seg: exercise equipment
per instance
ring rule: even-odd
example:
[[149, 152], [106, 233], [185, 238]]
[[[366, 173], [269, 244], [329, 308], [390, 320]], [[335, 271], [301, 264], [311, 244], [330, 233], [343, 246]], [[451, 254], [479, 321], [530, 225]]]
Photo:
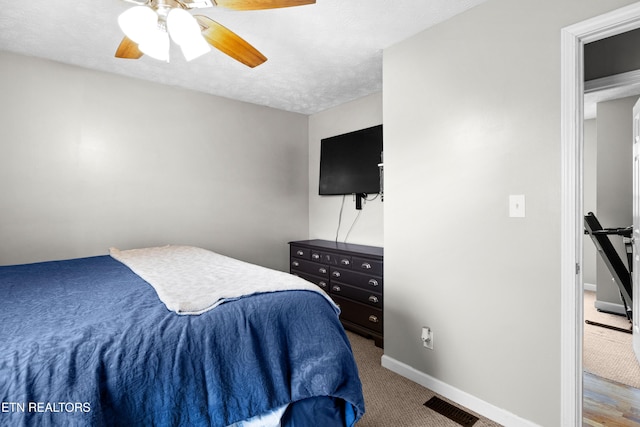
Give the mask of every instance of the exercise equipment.
[[[631, 279], [633, 250], [632, 247], [632, 226], [620, 228], [603, 228], [595, 215], [591, 212], [584, 216], [585, 234], [589, 234], [605, 264], [609, 270], [613, 278], [619, 289], [626, 316], [630, 323], [632, 322], [632, 277]], [[614, 247], [610, 239], [611, 235], [622, 237], [625, 248], [627, 258], [628, 268], [627, 268]], [[626, 329], [587, 320], [586, 323], [628, 333], [632, 333], [632, 327]]]

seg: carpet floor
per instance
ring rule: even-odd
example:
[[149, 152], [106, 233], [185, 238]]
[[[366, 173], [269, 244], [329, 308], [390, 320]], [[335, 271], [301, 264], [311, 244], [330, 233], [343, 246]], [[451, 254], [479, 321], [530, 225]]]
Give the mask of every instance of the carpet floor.
[[[363, 392], [365, 400], [365, 416], [357, 423], [357, 427], [423, 427], [427, 426], [442, 427], [459, 427], [459, 424], [436, 412], [424, 406], [424, 403], [437, 394], [432, 391], [413, 382], [381, 366], [382, 349], [375, 347], [373, 341], [347, 331], [351, 343], [363, 386]], [[478, 415], [438, 395], [442, 399], [479, 418], [473, 427], [501, 427], [499, 424]]]
[[[608, 329], [593, 325], [584, 324], [583, 353], [583, 366], [584, 370], [595, 375], [640, 389], [640, 364], [636, 358], [633, 350], [631, 334]], [[630, 322], [623, 316], [600, 312], [594, 307], [595, 293], [590, 291], [585, 291], [585, 298], [584, 319], [624, 328], [630, 328]]]

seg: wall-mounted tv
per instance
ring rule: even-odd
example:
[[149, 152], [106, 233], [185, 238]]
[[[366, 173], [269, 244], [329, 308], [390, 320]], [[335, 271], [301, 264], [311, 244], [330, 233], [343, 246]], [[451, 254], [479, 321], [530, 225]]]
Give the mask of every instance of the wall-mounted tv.
[[358, 208], [360, 199], [368, 194], [376, 194], [381, 192], [381, 186], [380, 165], [382, 161], [383, 141], [382, 124], [372, 127], [348, 133], [327, 138], [321, 140], [319, 191], [319, 195], [336, 195], [355, 194]]

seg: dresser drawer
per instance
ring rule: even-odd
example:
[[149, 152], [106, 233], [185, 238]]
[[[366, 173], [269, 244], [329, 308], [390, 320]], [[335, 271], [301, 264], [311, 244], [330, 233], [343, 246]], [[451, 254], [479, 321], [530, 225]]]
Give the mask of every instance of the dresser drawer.
[[290, 270], [295, 270], [314, 275], [324, 277], [329, 277], [329, 266], [301, 259], [297, 259], [293, 258], [295, 259], [291, 259]]
[[332, 295], [332, 298], [341, 309], [340, 319], [350, 322], [376, 332], [382, 333], [383, 329], [383, 324], [382, 310], [363, 304], [359, 303], [337, 296]]
[[372, 290], [379, 293], [383, 293], [383, 277], [370, 274], [356, 272], [347, 269], [336, 267], [331, 267], [330, 276], [332, 281], [337, 281], [362, 288], [368, 290]]
[[351, 268], [352, 261], [351, 256], [346, 255], [327, 252], [323, 252], [315, 250], [311, 250], [311, 260], [331, 265], [340, 266], [344, 268]]
[[326, 292], [329, 293], [329, 280], [325, 278], [315, 276], [298, 271], [292, 270], [291, 274], [298, 276], [310, 282], [315, 284], [321, 288]]
[[320, 262], [318, 263], [324, 262], [322, 253], [312, 249], [310, 252], [311, 252], [311, 260], [315, 262]]
[[332, 280], [329, 292], [331, 296], [340, 296], [344, 297], [379, 308], [383, 308], [382, 294], [351, 286], [338, 282]]
[[377, 276], [383, 276], [383, 262], [378, 260], [367, 259], [365, 258], [353, 257], [352, 262], [352, 269], [355, 271], [365, 272]]
[[290, 246], [290, 254], [291, 258], [299, 258], [308, 260], [311, 259], [311, 250], [308, 248], [299, 247], [295, 246], [291, 245], [293, 246]]
[[350, 256], [343, 255], [337, 254], [324, 254], [324, 261], [332, 265], [339, 266], [345, 268], [351, 268], [352, 260]]

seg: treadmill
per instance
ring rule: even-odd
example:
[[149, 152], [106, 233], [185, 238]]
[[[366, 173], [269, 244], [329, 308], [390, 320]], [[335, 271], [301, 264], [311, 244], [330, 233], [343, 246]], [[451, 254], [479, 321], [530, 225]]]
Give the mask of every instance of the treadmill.
[[[632, 323], [632, 279], [631, 277], [633, 252], [631, 239], [633, 226], [621, 228], [603, 228], [594, 213], [590, 212], [584, 218], [585, 234], [589, 234], [603, 260], [610, 272], [619, 289], [626, 316], [630, 323]], [[610, 236], [618, 236], [622, 238], [625, 247], [628, 269], [625, 265], [610, 240]], [[587, 320], [585, 323], [632, 334], [632, 326], [626, 329]]]

